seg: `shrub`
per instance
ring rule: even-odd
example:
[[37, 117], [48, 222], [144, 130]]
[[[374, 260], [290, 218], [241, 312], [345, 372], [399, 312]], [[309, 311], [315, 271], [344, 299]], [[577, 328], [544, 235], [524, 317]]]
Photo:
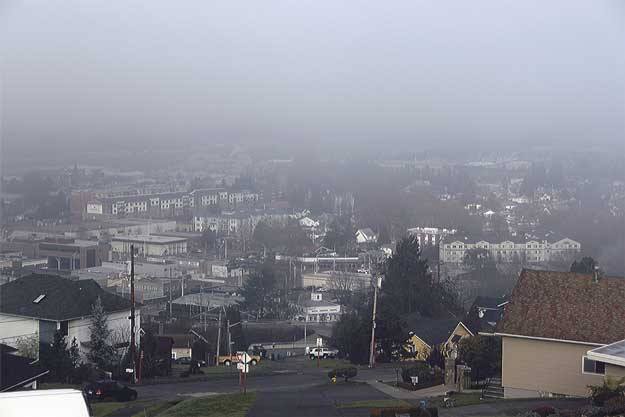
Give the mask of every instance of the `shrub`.
[[622, 384], [625, 383], [625, 378], [619, 379], [621, 380], [606, 379], [602, 385], [592, 386], [589, 387], [591, 393], [591, 397], [594, 405], [599, 406], [603, 406], [605, 402], [613, 398], [617, 397], [621, 397], [625, 395], [625, 386]]
[[625, 414], [625, 396], [616, 396], [618, 397], [613, 397], [605, 401], [604, 406], [607, 415], [619, 415]]
[[550, 406], [542, 406], [535, 408], [531, 411], [541, 417], [547, 417], [551, 415], [557, 414], [557, 413], [554, 407]]
[[346, 382], [351, 378], [355, 377], [357, 374], [357, 368], [353, 367], [344, 367], [346, 368], [342, 368], [334, 369], [328, 372], [328, 376], [330, 379], [334, 377], [339, 378], [344, 378], [345, 382]]

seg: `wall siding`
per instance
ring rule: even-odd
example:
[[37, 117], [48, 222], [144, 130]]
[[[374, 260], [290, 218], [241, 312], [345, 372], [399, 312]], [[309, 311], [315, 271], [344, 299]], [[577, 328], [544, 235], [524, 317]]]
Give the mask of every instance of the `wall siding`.
[[39, 328], [38, 321], [33, 319], [2, 314], [0, 314], [0, 342], [11, 346], [16, 347], [16, 343], [19, 338], [30, 337], [38, 337]]
[[582, 358], [593, 346], [569, 343], [555, 342], [508, 337], [503, 337], [502, 384], [504, 388], [506, 397], [548, 396], [550, 394], [563, 394], [573, 396], [589, 396], [588, 386], [603, 383], [604, 375], [582, 374]]

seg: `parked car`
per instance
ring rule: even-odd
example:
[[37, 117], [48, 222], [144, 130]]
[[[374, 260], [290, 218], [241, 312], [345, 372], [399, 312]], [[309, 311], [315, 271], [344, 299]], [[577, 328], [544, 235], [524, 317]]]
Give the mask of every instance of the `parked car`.
[[191, 363], [192, 359], [191, 357], [178, 357], [180, 358], [176, 358], [174, 362], [179, 365], [188, 365]]
[[318, 347], [310, 348], [309, 353], [310, 359], [314, 359], [318, 357], [324, 359], [337, 357], [338, 353], [337, 349]]
[[[230, 366], [237, 363], [238, 359], [236, 353], [231, 356], [227, 355], [220, 355], [217, 359], [217, 363], [220, 365]], [[250, 354], [250, 362], [249, 362], [252, 366], [256, 366], [261, 360], [261, 356], [259, 355]]]
[[84, 392], [87, 398], [91, 401], [100, 401], [108, 399], [112, 399], [119, 402], [124, 401], [133, 401], [137, 399], [137, 391], [134, 390], [114, 380], [104, 380], [91, 383], [86, 385]]
[[38, 416], [55, 417], [89, 417], [92, 413], [89, 404], [85, 399], [81, 391], [72, 389], [51, 389], [49, 390], [31, 390], [0, 393], [0, 414], [4, 417]]

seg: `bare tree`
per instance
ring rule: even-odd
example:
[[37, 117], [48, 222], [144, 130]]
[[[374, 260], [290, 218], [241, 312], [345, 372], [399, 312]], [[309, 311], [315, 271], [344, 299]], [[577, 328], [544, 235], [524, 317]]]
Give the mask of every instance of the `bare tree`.
[[349, 305], [353, 291], [356, 289], [357, 283], [353, 274], [338, 271], [333, 273], [328, 280], [328, 287], [335, 298], [342, 305]]

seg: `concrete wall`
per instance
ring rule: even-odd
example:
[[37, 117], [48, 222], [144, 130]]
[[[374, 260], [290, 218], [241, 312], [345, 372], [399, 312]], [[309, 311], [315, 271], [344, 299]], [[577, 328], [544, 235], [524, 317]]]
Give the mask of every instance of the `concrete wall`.
[[508, 337], [503, 337], [502, 384], [507, 398], [547, 396], [551, 394], [561, 394], [573, 396], [585, 396], [589, 395], [588, 386], [603, 383], [604, 375], [582, 374], [582, 358], [592, 346], [579, 344]]
[[38, 337], [39, 328], [38, 321], [34, 319], [1, 314], [0, 315], [0, 343], [6, 344], [15, 347], [18, 339], [32, 337]]

